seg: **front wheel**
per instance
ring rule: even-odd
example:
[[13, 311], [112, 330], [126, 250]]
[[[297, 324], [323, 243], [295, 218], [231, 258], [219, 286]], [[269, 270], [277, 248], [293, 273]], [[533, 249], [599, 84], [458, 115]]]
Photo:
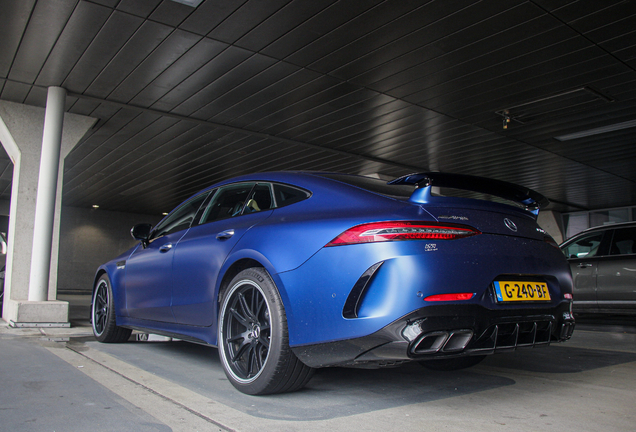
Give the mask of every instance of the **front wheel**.
[[112, 343], [126, 342], [131, 334], [132, 330], [116, 326], [115, 313], [113, 303], [112, 290], [108, 276], [104, 274], [99, 279], [95, 287], [91, 309], [91, 319], [94, 336], [99, 342]]
[[313, 369], [303, 364], [294, 354], [289, 346], [288, 332], [285, 311], [277, 289], [269, 274], [263, 268], [251, 268], [242, 271], [235, 277], [222, 297], [219, 316], [218, 337], [219, 355], [227, 377], [234, 387], [244, 393], [252, 395], [262, 395], [295, 391], [303, 387], [313, 375]]

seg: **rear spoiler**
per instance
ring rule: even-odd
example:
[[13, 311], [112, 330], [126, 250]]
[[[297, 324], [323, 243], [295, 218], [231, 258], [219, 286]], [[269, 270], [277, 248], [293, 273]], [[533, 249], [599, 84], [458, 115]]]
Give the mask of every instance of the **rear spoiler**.
[[418, 203], [430, 203], [433, 199], [431, 195], [430, 187], [446, 187], [488, 194], [521, 204], [529, 211], [537, 215], [539, 210], [547, 206], [550, 202], [546, 197], [537, 192], [522, 186], [503, 181], [476, 176], [435, 172], [415, 173], [400, 177], [387, 183], [391, 185], [416, 185], [417, 188], [410, 197], [410, 201]]

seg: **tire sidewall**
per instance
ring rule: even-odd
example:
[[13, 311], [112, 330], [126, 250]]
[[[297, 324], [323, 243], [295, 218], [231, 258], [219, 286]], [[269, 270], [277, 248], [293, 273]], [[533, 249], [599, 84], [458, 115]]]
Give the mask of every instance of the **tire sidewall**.
[[[218, 331], [218, 346], [220, 359], [226, 375], [232, 384], [243, 393], [252, 394], [260, 394], [269, 386], [277, 371], [282, 352], [284, 320], [284, 310], [277, 290], [272, 280], [265, 271], [258, 269], [248, 269], [239, 273], [232, 281], [229, 289], [224, 292], [219, 312]], [[247, 380], [241, 378], [235, 375], [229, 362], [227, 348], [225, 344], [225, 319], [228, 312], [227, 308], [234, 293], [246, 285], [251, 285], [259, 291], [265, 300], [269, 312], [270, 322], [270, 344], [267, 357], [263, 366], [256, 376]]]
[[[102, 275], [98, 280], [93, 291], [92, 301], [91, 308], [91, 321], [93, 333], [95, 337], [98, 341], [102, 342], [106, 339], [108, 332], [108, 327], [111, 319], [112, 309], [112, 291], [110, 287], [110, 283], [109, 279], [106, 275]], [[104, 327], [99, 334], [95, 326], [96, 316], [95, 312], [96, 304], [96, 300], [97, 294], [102, 284], [105, 284], [105, 287], [107, 295], [107, 306], [108, 308], [106, 322], [104, 323]]]

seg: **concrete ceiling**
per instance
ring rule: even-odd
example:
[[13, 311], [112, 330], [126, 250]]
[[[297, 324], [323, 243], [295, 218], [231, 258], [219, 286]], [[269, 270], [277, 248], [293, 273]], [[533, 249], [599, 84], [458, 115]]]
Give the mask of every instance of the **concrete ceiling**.
[[[0, 99], [44, 107], [47, 86], [62, 86], [68, 90], [67, 111], [100, 119], [65, 161], [63, 204], [85, 208], [95, 204], [107, 210], [160, 214], [201, 188], [234, 175], [267, 170], [324, 170], [396, 176], [416, 171], [435, 170], [486, 176], [523, 184], [547, 195], [558, 212], [636, 205], [636, 2], [611, 0], [442, 0], [434, 1], [384, 0], [205, 0], [196, 8], [170, 0], [0, 0]], [[0, 150], [0, 198], [9, 198], [12, 167], [6, 154]], [[503, 129], [505, 115], [511, 120]]]

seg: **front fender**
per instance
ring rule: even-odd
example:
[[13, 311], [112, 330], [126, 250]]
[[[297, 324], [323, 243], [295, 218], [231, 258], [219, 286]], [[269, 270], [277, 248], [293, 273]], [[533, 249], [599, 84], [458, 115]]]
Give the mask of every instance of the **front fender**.
[[103, 274], [107, 274], [110, 281], [113, 295], [113, 304], [116, 316], [127, 316], [125, 288], [126, 261], [137, 249], [139, 245], [129, 250], [112, 260], [102, 265], [97, 269], [94, 280], [91, 295], [93, 294], [98, 280]]

